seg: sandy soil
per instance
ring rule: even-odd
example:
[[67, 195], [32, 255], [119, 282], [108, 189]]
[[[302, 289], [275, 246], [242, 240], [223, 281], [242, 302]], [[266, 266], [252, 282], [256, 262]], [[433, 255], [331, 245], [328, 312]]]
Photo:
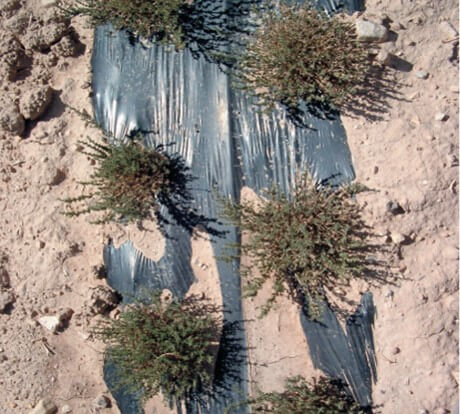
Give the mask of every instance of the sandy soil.
[[[435, 2], [428, 0], [368, 0], [366, 15], [372, 21], [386, 21], [393, 33], [391, 39], [380, 46], [398, 57], [404, 64], [390, 70], [397, 83], [395, 98], [387, 99], [388, 109], [378, 121], [363, 117], [343, 117], [359, 182], [376, 191], [359, 194], [358, 200], [363, 205], [366, 219], [386, 246], [395, 284], [372, 289], [378, 312], [374, 331], [378, 366], [378, 381], [374, 388], [374, 399], [383, 414], [406, 413], [454, 413], [458, 395], [458, 62], [455, 53], [458, 42], [446, 33], [441, 22], [447, 20], [458, 29], [458, 1]], [[92, 267], [102, 264], [102, 248], [109, 235], [119, 244], [129, 237], [149, 257], [160, 258], [164, 244], [156, 229], [150, 225], [151, 237], [135, 228], [89, 225], [87, 217], [69, 218], [61, 215], [62, 204], [58, 199], [79, 193], [78, 181], [86, 178], [92, 167], [87, 157], [77, 152], [78, 140], [95, 132], [65, 105], [91, 112], [89, 59], [91, 54], [92, 32], [81, 18], [75, 18], [71, 24], [79, 40], [73, 56], [67, 56], [68, 45], [59, 40], [40, 51], [25, 47], [30, 63], [15, 74], [15, 80], [0, 77], [0, 98], [16, 105], [36, 85], [50, 85], [54, 90], [52, 103], [37, 121], [28, 121], [22, 137], [0, 129], [0, 293], [14, 295], [14, 303], [0, 313], [0, 412], [11, 414], [27, 413], [41, 398], [50, 397], [63, 413], [67, 407], [77, 413], [118, 413], [118, 408], [95, 409], [93, 402], [100, 393], [110, 396], [102, 379], [102, 346], [90, 335], [90, 328], [100, 316], [91, 311], [91, 295], [95, 287], [107, 284], [96, 276]], [[308, 357], [308, 347], [299, 324], [297, 307], [284, 297], [275, 310], [262, 320], [257, 319], [257, 308], [265, 300], [263, 294], [254, 300], [245, 300], [251, 378], [261, 390], [281, 389], [285, 378], [299, 373], [308, 377], [316, 374]], [[37, 0], [0, 0], [0, 46], [9, 32], [26, 46], [51, 27], [45, 18], [50, 12]], [[205, 238], [193, 242], [192, 264], [203, 289], [217, 301], [221, 300], [212, 250]], [[67, 327], [56, 335], [38, 323], [41, 316], [62, 314], [68, 307], [75, 311]], [[404, 209], [404, 214], [394, 215], [387, 211], [388, 201], [396, 201]], [[421, 69], [429, 74], [425, 80], [415, 75]], [[436, 120], [437, 113], [445, 113], [445, 121]], [[413, 70], [404, 71], [410, 63]]]

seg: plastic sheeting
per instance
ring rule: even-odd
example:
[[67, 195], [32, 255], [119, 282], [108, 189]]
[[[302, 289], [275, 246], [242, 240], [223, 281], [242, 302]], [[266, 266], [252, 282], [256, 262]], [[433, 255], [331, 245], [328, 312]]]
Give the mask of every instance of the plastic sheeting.
[[[302, 121], [308, 128], [298, 128], [281, 108], [269, 115], [263, 114], [240, 92], [232, 89], [228, 76], [217, 66], [187, 50], [177, 53], [156, 45], [147, 47], [124, 32], [114, 31], [107, 26], [96, 29], [92, 60], [93, 74], [93, 105], [97, 122], [112, 135], [119, 139], [139, 131], [144, 132], [146, 145], [153, 146], [164, 144], [167, 151], [182, 156], [196, 180], [191, 183], [190, 190], [198, 213], [210, 218], [220, 217], [213, 190], [226, 197], [238, 198], [242, 186], [248, 186], [258, 193], [274, 183], [289, 193], [297, 175], [308, 169], [317, 181], [338, 184], [354, 180], [354, 172], [343, 126], [339, 118], [322, 119], [306, 113]], [[343, 378], [350, 386], [354, 395], [361, 404], [366, 405], [371, 401], [371, 369], [374, 370], [371, 326], [372, 316], [372, 298], [366, 295], [361, 311], [349, 323], [346, 336], [333, 313], [328, 310], [323, 323], [311, 322], [302, 313], [301, 321], [311, 348], [311, 356], [316, 365], [331, 376]], [[168, 288], [179, 298], [184, 295], [195, 279], [190, 265], [191, 247], [189, 231], [172, 223], [166, 227], [167, 239], [164, 256], [157, 262], [147, 259], [129, 242], [116, 249], [110, 243], [104, 250], [104, 258], [108, 271], [108, 284], [124, 295], [139, 295], [144, 288]], [[244, 398], [247, 392], [247, 366], [244, 331], [240, 325], [228, 339], [239, 355], [229, 363], [225, 355], [218, 355], [218, 366], [227, 368], [221, 371], [213, 396], [204, 396], [187, 407], [187, 412], [222, 413], [227, 406]], [[241, 296], [238, 263], [217, 262], [224, 304], [226, 327], [242, 322]], [[228, 244], [238, 242], [237, 233], [233, 227], [218, 225], [216, 229], [225, 232], [225, 237], [213, 237], [213, 247], [216, 258], [222, 256]], [[141, 412], [135, 396], [116, 391], [114, 395], [123, 414], [136, 414]], [[338, 3], [353, 6], [357, 1], [338, 1], [326, 0], [321, 2], [328, 11], [336, 11]], [[106, 380], [111, 389], [115, 381], [113, 368], [108, 364], [105, 369]], [[231, 412], [244, 413], [247, 408], [241, 407]]]
[[372, 328], [374, 321], [375, 311], [371, 293], [366, 293], [362, 296], [360, 305], [354, 314], [346, 320], [346, 334], [329, 306], [323, 311], [319, 322], [310, 320], [305, 312], [301, 312], [301, 323], [306, 336], [314, 366], [334, 378], [339, 378], [348, 385], [354, 398], [364, 407], [372, 407], [372, 384], [377, 379]]

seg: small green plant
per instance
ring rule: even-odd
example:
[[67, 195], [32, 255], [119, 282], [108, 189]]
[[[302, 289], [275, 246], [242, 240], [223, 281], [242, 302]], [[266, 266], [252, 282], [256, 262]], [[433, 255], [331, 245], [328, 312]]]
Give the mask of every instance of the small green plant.
[[350, 396], [345, 393], [343, 385], [339, 382], [330, 380], [323, 377], [310, 383], [301, 377], [293, 377], [286, 380], [285, 390], [281, 392], [262, 393], [245, 403], [251, 407], [251, 413], [292, 414], [363, 414], [367, 412], [357, 404]]
[[126, 29], [135, 34], [147, 38], [155, 38], [164, 43], [172, 43], [178, 48], [183, 48], [183, 35], [180, 21], [183, 15], [185, 16], [190, 5], [186, 0], [74, 0], [73, 5], [65, 9], [69, 15], [85, 15], [90, 16], [95, 25], [102, 24], [112, 23], [116, 29]]
[[93, 190], [78, 197], [63, 199], [69, 209], [62, 214], [73, 216], [95, 212], [103, 212], [102, 217], [92, 223], [101, 224], [122, 219], [128, 222], [133, 221], [152, 218], [159, 211], [159, 200], [172, 197], [176, 189], [176, 180], [187, 180], [178, 165], [177, 160], [170, 157], [162, 151], [161, 147], [150, 149], [145, 147], [135, 139], [116, 145], [111, 145], [107, 143], [98, 143], [88, 137], [86, 141], [79, 141], [82, 148], [80, 152], [87, 155], [95, 164], [95, 171], [91, 175], [89, 181], [80, 183], [89, 187]]
[[309, 3], [298, 5], [289, 5], [281, 2], [278, 7], [267, 7], [258, 15], [259, 27], [249, 39], [246, 49], [242, 54], [236, 72], [236, 79], [241, 88], [256, 96], [260, 104], [268, 109], [272, 109], [276, 103], [281, 103], [292, 109], [297, 109], [302, 101], [309, 105], [315, 105], [338, 108], [352, 97], [358, 86], [362, 84], [369, 69], [368, 54], [363, 44], [357, 41], [354, 25], [336, 17], [330, 17], [314, 8]]
[[247, 256], [250, 264], [241, 270], [246, 282], [246, 296], [255, 296], [267, 280], [274, 282], [272, 295], [262, 309], [262, 315], [266, 314], [272, 307], [278, 296], [288, 291], [293, 298], [301, 303], [306, 296], [310, 316], [318, 316], [320, 312], [318, 304], [323, 302], [327, 290], [331, 292], [335, 287], [346, 286], [352, 277], [363, 277], [363, 271], [366, 267], [365, 252], [368, 247], [367, 240], [368, 234], [361, 218], [360, 207], [350, 199], [350, 195], [346, 189], [317, 188], [306, 176], [298, 181], [290, 199], [274, 187], [268, 192], [267, 198], [260, 206], [250, 202], [237, 203], [232, 201], [223, 201], [223, 215], [248, 235], [247, 240], [241, 247], [240, 254]]
[[201, 297], [190, 296], [180, 302], [173, 300], [168, 302], [162, 299], [159, 292], [148, 296], [149, 305], [139, 302], [126, 306], [118, 319], [105, 320], [94, 330], [95, 334], [107, 344], [106, 356], [115, 365], [119, 380], [118, 386], [133, 392], [140, 392], [145, 400], [161, 392], [166, 402], [171, 399], [182, 400], [189, 398], [195, 391], [209, 389], [212, 379], [214, 356], [212, 350], [217, 344], [220, 322], [218, 308]]

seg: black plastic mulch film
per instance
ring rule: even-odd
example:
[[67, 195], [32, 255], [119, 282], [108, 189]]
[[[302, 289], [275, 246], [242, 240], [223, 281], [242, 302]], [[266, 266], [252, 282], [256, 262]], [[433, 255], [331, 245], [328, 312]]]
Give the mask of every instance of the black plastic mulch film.
[[[321, 119], [310, 114], [304, 115], [303, 121], [309, 128], [297, 127], [281, 108], [269, 115], [261, 113], [244, 94], [232, 88], [227, 74], [217, 65], [188, 51], [175, 52], [158, 45], [146, 46], [123, 31], [114, 31], [108, 25], [96, 29], [92, 59], [93, 79], [93, 105], [97, 122], [113, 136], [120, 139], [137, 131], [145, 133], [147, 146], [163, 144], [168, 152], [181, 155], [195, 178], [190, 189], [196, 210], [205, 217], [217, 218], [219, 214], [214, 191], [226, 197], [238, 198], [242, 187], [246, 185], [258, 193], [275, 183], [288, 194], [297, 175], [307, 169], [316, 180], [338, 184], [351, 181], [355, 177], [344, 128], [338, 116], [331, 119]], [[371, 294], [365, 294], [355, 315], [347, 320], [345, 333], [331, 310], [327, 306], [320, 323], [312, 321], [301, 311], [300, 318], [309, 346], [313, 364], [329, 376], [344, 379], [354, 397], [362, 406], [371, 406], [372, 382], [376, 377], [372, 329], [374, 310]], [[129, 241], [117, 249], [110, 244], [104, 248], [104, 257], [110, 285], [125, 296], [140, 295], [143, 289], [170, 289], [177, 298], [183, 297], [195, 279], [190, 263], [191, 243], [189, 230], [174, 224], [167, 224], [165, 255], [157, 262], [144, 257]], [[187, 403], [186, 413], [222, 414], [228, 406], [245, 399], [248, 388], [248, 375], [238, 262], [217, 261], [225, 311], [225, 326], [222, 345], [218, 357], [215, 385], [213, 394], [198, 396]], [[113, 366], [106, 362], [104, 371], [107, 384], [112, 391], [122, 414], [137, 414], [143, 412], [136, 395], [115, 389], [116, 378]], [[212, 237], [214, 256], [221, 257], [229, 244], [238, 242], [236, 228], [216, 223], [217, 230], [225, 232], [225, 237]], [[364, 7], [360, 0], [317, 0], [317, 5], [332, 14], [343, 6], [349, 11], [360, 10]], [[247, 413], [247, 407], [232, 408], [231, 413]]]

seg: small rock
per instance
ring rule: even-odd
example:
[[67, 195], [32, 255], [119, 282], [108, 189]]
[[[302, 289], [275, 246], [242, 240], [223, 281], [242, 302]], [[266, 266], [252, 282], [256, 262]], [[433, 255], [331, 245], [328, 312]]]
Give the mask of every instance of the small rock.
[[0, 288], [9, 288], [10, 286], [10, 281], [9, 274], [5, 268], [0, 266]]
[[395, 60], [395, 56], [387, 51], [386, 50], [382, 50], [377, 54], [376, 59], [377, 61], [386, 66], [392, 66]]
[[7, 290], [5, 291], [0, 292], [0, 313], [5, 313], [3, 312], [7, 311], [8, 307], [14, 303], [15, 299], [14, 294], [10, 291]]
[[392, 355], [396, 355], [400, 353], [401, 351], [399, 347], [394, 347], [391, 352]]
[[50, 331], [54, 333], [56, 333], [59, 329], [61, 325], [61, 322], [58, 316], [44, 316], [40, 318], [39, 317], [38, 321], [41, 325]]
[[357, 40], [365, 42], [378, 42], [378, 43], [386, 41], [388, 37], [388, 29], [383, 25], [361, 19], [356, 21], [356, 26]]
[[43, 27], [38, 23], [30, 25], [26, 33], [22, 38], [22, 44], [28, 49], [38, 50], [44, 52], [50, 49], [50, 47], [63, 38], [68, 33], [68, 25], [65, 23], [58, 23], [52, 22]]
[[420, 409], [418, 412], [418, 414], [429, 414], [429, 412], [425, 409]]
[[450, 412], [450, 411], [444, 408], [436, 408], [433, 412], [433, 414], [449, 414]]
[[57, 411], [57, 407], [50, 399], [46, 398], [41, 400], [40, 400], [33, 410], [28, 413], [30, 414], [55, 414]]
[[18, 136], [22, 135], [25, 129], [25, 121], [23, 117], [20, 113], [17, 107], [13, 101], [6, 99], [0, 99], [0, 130], [4, 130], [4, 131]]
[[74, 57], [77, 52], [77, 47], [75, 43], [71, 37], [67, 35], [62, 38], [59, 42], [51, 47], [51, 50], [57, 55], [64, 57]]
[[428, 72], [421, 70], [417, 71], [416, 70], [415, 76], [420, 79], [427, 79], [429, 75]]
[[41, 6], [45, 8], [56, 6], [58, 4], [58, 0], [41, 0]]
[[86, 301], [86, 305], [88, 308], [89, 313], [97, 315], [98, 314], [106, 314], [115, 308], [116, 308], [120, 300], [120, 299], [116, 292], [109, 287], [103, 286], [97, 286], [91, 293], [90, 298]]
[[61, 413], [64, 414], [68, 414], [72, 412], [72, 408], [69, 405], [65, 405], [61, 407]]
[[52, 174], [49, 178], [47, 184], [51, 186], [56, 186], [60, 184], [64, 181], [66, 177], [66, 173], [62, 170], [58, 168], [54, 169], [53, 168]]
[[390, 236], [393, 243], [397, 245], [403, 244], [406, 240], [406, 236], [398, 232], [391, 232], [391, 236]]
[[405, 210], [400, 206], [398, 202], [391, 200], [387, 202], [386, 208], [387, 212], [388, 212], [394, 215], [404, 214], [405, 212]]
[[394, 292], [390, 289], [389, 289], [385, 291], [384, 296], [387, 298], [393, 298], [394, 294]]
[[450, 191], [454, 194], [457, 194], [457, 181], [455, 180], [453, 180], [449, 186]]
[[45, 112], [52, 100], [53, 94], [53, 90], [48, 86], [43, 86], [25, 92], [21, 97], [19, 104], [19, 108], [21, 113], [25, 119], [29, 119], [34, 120], [38, 118], [45, 113]]
[[459, 93], [459, 87], [456, 85], [451, 85], [449, 88], [450, 92], [457, 94]]
[[446, 121], [448, 119], [448, 115], [444, 113], [440, 112], [435, 115], [435, 120], [438, 121]]
[[4, 36], [2, 32], [2, 38], [0, 42], [0, 73], [5, 79], [13, 81], [15, 78], [18, 70], [22, 69], [28, 66], [29, 62], [25, 55], [24, 49], [17, 39], [11, 34], [7, 34]]
[[111, 407], [111, 400], [106, 396], [102, 394], [100, 394], [93, 402], [93, 406], [96, 408], [100, 409], [109, 408]]
[[446, 39], [450, 39], [455, 38], [458, 34], [457, 30], [454, 27], [450, 22], [446, 21], [442, 21], [439, 25], [439, 28], [446, 38]]

